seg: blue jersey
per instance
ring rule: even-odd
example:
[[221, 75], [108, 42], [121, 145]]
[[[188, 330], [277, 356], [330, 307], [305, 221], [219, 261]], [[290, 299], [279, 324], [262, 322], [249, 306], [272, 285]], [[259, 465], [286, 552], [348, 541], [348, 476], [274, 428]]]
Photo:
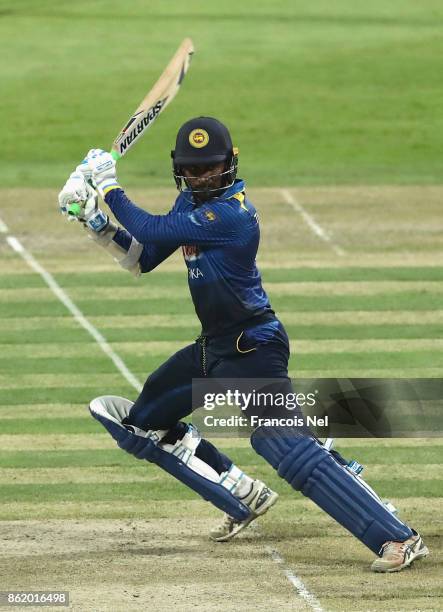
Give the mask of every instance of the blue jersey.
[[[199, 205], [194, 204], [189, 192], [180, 193], [171, 211], [165, 215], [153, 215], [134, 205], [120, 188], [113, 189], [106, 194], [105, 200], [118, 220], [143, 247], [140, 263], [142, 272], [149, 272], [181, 246], [188, 271], [188, 282], [195, 309], [202, 326], [202, 335], [215, 336], [228, 333], [244, 324], [249, 325], [266, 313], [273, 314], [268, 298], [262, 286], [261, 277], [255, 262], [260, 236], [258, 217], [254, 207], [245, 196], [243, 181], [238, 180], [219, 197]], [[114, 240], [128, 249], [130, 236], [120, 229]]]

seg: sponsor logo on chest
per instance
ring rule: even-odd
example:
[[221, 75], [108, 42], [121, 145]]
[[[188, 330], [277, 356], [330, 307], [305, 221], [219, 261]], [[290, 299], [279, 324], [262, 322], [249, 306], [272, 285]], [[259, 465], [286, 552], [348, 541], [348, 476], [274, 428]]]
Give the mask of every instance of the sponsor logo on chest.
[[195, 268], [188, 267], [188, 276], [190, 280], [196, 280], [203, 277], [204, 276], [202, 272], [199, 267], [193, 267]]
[[192, 246], [187, 245], [182, 247], [183, 256], [187, 264], [188, 270], [188, 276], [190, 280], [196, 280], [203, 277], [203, 273], [199, 267], [194, 267], [190, 264], [196, 262], [200, 258], [202, 254], [197, 246]]
[[182, 246], [182, 248], [183, 256], [186, 262], [195, 261], [200, 257], [200, 252], [197, 246], [191, 246], [185, 245], [187, 246]]

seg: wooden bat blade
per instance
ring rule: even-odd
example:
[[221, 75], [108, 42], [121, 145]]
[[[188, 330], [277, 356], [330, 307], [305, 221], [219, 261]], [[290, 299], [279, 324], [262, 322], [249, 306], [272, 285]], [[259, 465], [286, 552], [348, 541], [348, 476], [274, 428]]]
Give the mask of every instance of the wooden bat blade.
[[185, 38], [171, 60], [153, 87], [142, 101], [132, 116], [116, 137], [111, 148], [111, 153], [115, 159], [120, 159], [154, 122], [176, 95], [188, 70], [194, 50], [191, 38]]

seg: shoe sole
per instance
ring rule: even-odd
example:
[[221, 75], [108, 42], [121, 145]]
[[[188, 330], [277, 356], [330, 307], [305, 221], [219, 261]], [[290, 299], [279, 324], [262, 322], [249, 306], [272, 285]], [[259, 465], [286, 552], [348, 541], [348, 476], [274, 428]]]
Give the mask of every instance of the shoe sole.
[[372, 571], [379, 573], [392, 573], [400, 571], [405, 568], [411, 565], [414, 561], [419, 560], [429, 555], [429, 549], [425, 546], [420, 550], [406, 562], [396, 567], [388, 568], [381, 566], [377, 566], [377, 560], [371, 567]]
[[265, 514], [277, 501], [279, 497], [278, 493], [273, 492], [262, 506], [259, 512], [252, 512], [250, 516], [246, 520], [239, 524], [228, 534], [224, 536], [217, 537], [213, 537], [209, 536], [212, 541], [219, 542], [223, 542], [228, 541], [231, 539], [246, 527], [254, 520]]

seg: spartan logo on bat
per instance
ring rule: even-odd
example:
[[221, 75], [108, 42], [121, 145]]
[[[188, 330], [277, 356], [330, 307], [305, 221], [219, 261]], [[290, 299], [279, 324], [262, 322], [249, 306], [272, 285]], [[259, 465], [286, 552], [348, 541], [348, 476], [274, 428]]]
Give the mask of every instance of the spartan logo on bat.
[[[120, 137], [122, 139], [118, 144], [120, 153], [122, 156], [124, 152], [147, 127], [154, 121], [161, 111], [167, 100], [167, 96], [164, 99], [160, 100], [152, 107], [146, 111], [142, 110], [131, 118], [125, 127], [122, 131], [122, 135]], [[128, 128], [135, 123], [140, 115], [144, 115], [136, 124], [131, 131], [127, 133]]]

